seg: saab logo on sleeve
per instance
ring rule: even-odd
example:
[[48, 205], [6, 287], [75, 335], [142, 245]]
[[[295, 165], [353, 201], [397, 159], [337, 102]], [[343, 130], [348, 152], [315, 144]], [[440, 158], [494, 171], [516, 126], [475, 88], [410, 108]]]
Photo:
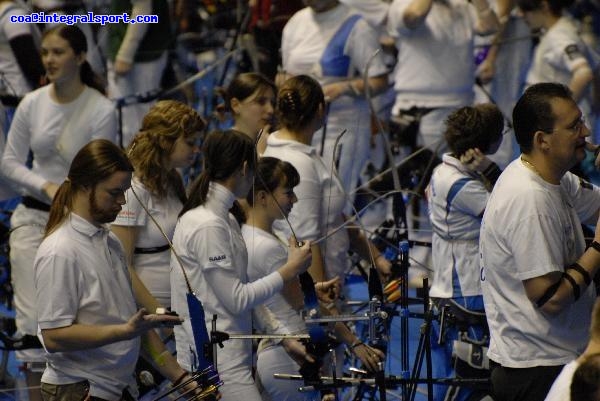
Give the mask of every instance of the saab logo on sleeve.
[[216, 262], [227, 259], [226, 258], [226, 255], [221, 255], [217, 256], [210, 256], [209, 259], [210, 262]]

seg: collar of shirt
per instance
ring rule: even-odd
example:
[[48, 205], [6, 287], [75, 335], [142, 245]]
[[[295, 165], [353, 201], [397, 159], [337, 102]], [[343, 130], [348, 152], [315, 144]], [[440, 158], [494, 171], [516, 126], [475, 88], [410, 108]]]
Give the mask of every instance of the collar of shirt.
[[208, 208], [218, 215], [225, 218], [228, 214], [235, 200], [235, 195], [228, 189], [224, 186], [215, 182], [210, 182], [207, 197], [206, 207]]
[[449, 165], [453, 167], [462, 173], [466, 175], [473, 176], [471, 177], [477, 178], [477, 174], [473, 171], [469, 169], [455, 157], [449, 153], [445, 153], [442, 155], [442, 159], [443, 163]]
[[72, 212], [69, 217], [71, 226], [77, 231], [87, 236], [92, 237], [99, 234], [103, 236], [107, 236], [109, 232], [108, 227], [104, 225], [100, 226], [94, 225], [82, 217]]
[[269, 136], [267, 140], [267, 145], [276, 148], [283, 148], [283, 147], [301, 152], [311, 156], [316, 154], [315, 148], [309, 145], [304, 144], [300, 142], [292, 140], [279, 138], [277, 135], [277, 132], [275, 132]]

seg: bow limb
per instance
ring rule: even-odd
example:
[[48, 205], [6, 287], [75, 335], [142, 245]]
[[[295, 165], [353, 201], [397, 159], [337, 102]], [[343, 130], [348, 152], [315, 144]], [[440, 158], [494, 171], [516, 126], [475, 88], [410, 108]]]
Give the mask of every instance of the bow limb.
[[[160, 304], [140, 279], [133, 266], [133, 258], [135, 245], [139, 231], [138, 227], [134, 227], [114, 225], [111, 228], [114, 234], [121, 240], [125, 253], [132, 286], [136, 302], [145, 308], [151, 313], [159, 313]], [[178, 377], [184, 377], [187, 373], [181, 368], [176, 359], [165, 347], [164, 343], [154, 331], [150, 331], [145, 334], [142, 339], [142, 355], [148, 360], [156, 364], [161, 374], [174, 383], [177, 382]], [[204, 392], [208, 387], [208, 383], [205, 379], [203, 382], [197, 382], [198, 388], [195, 385], [189, 384], [174, 387], [180, 388], [184, 388], [197, 394], [201, 391]], [[151, 216], [143, 203], [132, 187], [131, 191], [146, 213]], [[173, 329], [168, 329], [167, 334], [171, 334]]]
[[[373, 101], [373, 97], [371, 91], [371, 87], [369, 83], [369, 70], [374, 59], [378, 56], [382, 49], [377, 49], [369, 58], [366, 64], [363, 76], [364, 92], [365, 99], [367, 102], [370, 112], [374, 119], [377, 126], [378, 132], [383, 138], [385, 144], [387, 157], [388, 157], [392, 165], [394, 158], [389, 140], [385, 134], [385, 129], [382, 122], [377, 115], [377, 113]], [[391, 172], [393, 177], [394, 189], [399, 190], [400, 188], [400, 179], [397, 170], [393, 168]]]
[[[366, 205], [351, 217], [347, 217], [345, 221], [336, 227], [335, 227], [330, 230], [326, 234], [311, 242], [312, 246], [313, 245], [319, 244], [326, 240], [334, 234], [340, 230], [349, 226], [357, 219], [357, 215], [359, 216], [368, 209], [375, 204], [382, 200], [399, 192], [400, 194], [409, 193], [417, 196], [421, 196], [414, 191], [408, 190], [401, 190], [399, 191], [393, 190], [388, 192], [378, 195], [373, 199]], [[363, 228], [364, 232], [370, 233], [370, 231]], [[359, 226], [351, 228], [361, 228]]]
[[[382, 180], [387, 174], [393, 174], [393, 171], [397, 169], [423, 152], [430, 149], [430, 148], [424, 147], [415, 151], [404, 158], [397, 163], [390, 162], [391, 166], [379, 173], [375, 176], [366, 182], [354, 189], [351, 193], [352, 195], [362, 189], [369, 189], [369, 186], [373, 184], [378, 181]], [[431, 148], [438, 149], [436, 148], [445, 140], [445, 138], [441, 138], [431, 144]]]
[[[378, 131], [383, 138], [386, 152], [390, 165], [392, 166], [391, 171], [394, 190], [397, 191], [401, 190], [400, 180], [397, 168], [394, 165], [394, 156], [391, 145], [387, 136], [385, 133], [386, 131], [381, 121], [377, 115], [374, 105], [369, 82], [369, 77], [368, 73], [371, 65], [376, 56], [381, 52], [381, 49], [377, 49], [370, 57], [366, 65], [363, 77], [365, 92], [365, 98], [369, 106], [370, 111], [376, 123]], [[392, 211], [394, 219], [394, 222], [397, 228], [407, 227], [406, 212], [405, 205], [400, 193], [398, 192], [393, 196], [393, 207]]]
[[[312, 361], [308, 359], [302, 364], [300, 371], [305, 380], [306, 384], [316, 385], [320, 383], [319, 373], [323, 358], [330, 348], [329, 338], [323, 327], [317, 324], [309, 324], [307, 327], [310, 337], [310, 341], [306, 344], [307, 353], [314, 357]], [[299, 275], [299, 279], [304, 300], [303, 305], [305, 315], [312, 318], [316, 318], [320, 317], [320, 307], [313, 279], [309, 272], [304, 272]], [[260, 173], [257, 170], [256, 177], [269, 195], [283, 217], [291, 232], [297, 242], [298, 238], [294, 229], [274, 194], [269, 189]], [[297, 245], [302, 245], [300, 240]]]
[[[353, 246], [362, 250], [362, 254], [370, 259], [372, 267], [370, 274], [375, 278], [379, 274], [375, 271], [376, 261], [374, 253], [379, 251], [371, 244], [364, 232], [358, 229], [355, 233], [350, 229], [348, 233]], [[375, 371], [382, 378], [384, 374], [382, 361], [385, 354], [370, 348], [362, 357], [363, 363], [371, 368], [376, 367]], [[336, 324], [336, 331], [347, 344], [352, 344], [351, 348], [361, 344], [359, 339], [352, 334], [346, 325], [340, 324]], [[365, 93], [371, 112], [374, 112], [370, 94], [370, 88], [368, 76], [368, 69], [372, 61], [378, 53], [377, 51], [369, 60], [365, 69], [364, 85]], [[331, 178], [328, 197], [327, 217], [326, 220], [328, 226], [332, 192], [331, 189], [335, 175], [333, 159], [330, 171]], [[351, 205], [358, 226], [364, 229], [362, 222], [356, 209], [352, 203], [350, 197], [343, 187], [341, 189], [347, 202]], [[384, 380], [379, 380], [382, 384], [380, 391], [380, 398], [385, 401], [385, 389]], [[400, 183], [397, 171], [393, 171], [395, 178], [396, 190], [400, 192]], [[345, 129], [336, 139], [333, 154], [337, 154], [337, 146], [341, 137], [345, 133]], [[383, 291], [379, 282], [378, 288], [374, 290], [381, 300]], [[371, 338], [373, 344], [377, 343], [382, 344], [379, 339]], [[372, 358], [378, 358], [377, 353], [382, 353], [376, 363]], [[370, 288], [378, 286], [374, 283]], [[327, 226], [326, 231], [330, 228]]]
[[[193, 376], [193, 380], [197, 381], [199, 386], [203, 389], [202, 394], [209, 396], [215, 393], [223, 383], [220, 378], [211, 354], [211, 344], [209, 334], [206, 328], [204, 316], [204, 310], [202, 304], [193, 291], [182, 261], [175, 249], [171, 240], [132, 187], [131, 188], [132, 192], [136, 199], [140, 204], [145, 212], [167, 242], [181, 269], [188, 291], [186, 295], [195, 348], [195, 355], [197, 359], [196, 369]], [[181, 389], [189, 384], [189, 382], [184, 384], [180, 383], [174, 386], [175, 389]], [[156, 398], [155, 400], [163, 398], [164, 394]]]

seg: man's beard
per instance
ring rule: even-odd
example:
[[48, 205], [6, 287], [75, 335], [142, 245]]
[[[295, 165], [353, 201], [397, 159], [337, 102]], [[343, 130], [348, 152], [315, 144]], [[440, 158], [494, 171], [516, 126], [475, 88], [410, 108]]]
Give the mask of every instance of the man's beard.
[[115, 212], [101, 209], [98, 205], [96, 201], [96, 194], [95, 187], [93, 187], [89, 195], [90, 213], [92, 218], [96, 223], [100, 224], [104, 224], [113, 222], [116, 218], [119, 211]]

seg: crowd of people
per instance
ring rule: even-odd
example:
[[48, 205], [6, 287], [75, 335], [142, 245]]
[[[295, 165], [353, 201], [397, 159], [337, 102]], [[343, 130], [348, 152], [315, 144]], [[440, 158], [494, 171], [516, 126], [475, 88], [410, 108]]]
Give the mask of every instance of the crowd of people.
[[[214, 118], [177, 99], [151, 101], [172, 69], [175, 36], [193, 31], [198, 9], [210, 13], [225, 7], [204, 1], [131, 0], [109, 2], [107, 12], [159, 16], [159, 24], [114, 24], [100, 30], [90, 24], [62, 25], [12, 24], [9, 17], [35, 11], [83, 14], [98, 2], [0, 0], [0, 98], [2, 102], [0, 177], [3, 197], [21, 197], [10, 219], [10, 262], [18, 336], [38, 337], [40, 346], [16, 351], [30, 384], [30, 400], [132, 400], [139, 395], [132, 374], [139, 356], [150, 362], [167, 381], [194, 395], [206, 390], [192, 378], [208, 351], [199, 348], [190, 295], [203, 303], [206, 329], [248, 335], [256, 330], [279, 338], [260, 341], [255, 362], [251, 340], [229, 340], [218, 350], [215, 367], [224, 384], [218, 389], [220, 400], [317, 400], [331, 397], [318, 391], [297, 393], [298, 383], [273, 379], [273, 374], [329, 370], [316, 348], [288, 336], [312, 334], [300, 313], [305, 304], [300, 283], [309, 272], [324, 315], [342, 314], [345, 277], [351, 272], [350, 251], [368, 262], [385, 285], [394, 277], [395, 258], [372, 242], [355, 210], [355, 193], [369, 189], [369, 166], [395, 167], [415, 151], [427, 148], [431, 156], [406, 180], [415, 190], [405, 216], [407, 237], [432, 244], [413, 254], [413, 260], [429, 269], [434, 323], [429, 342], [438, 359], [433, 377], [490, 377], [488, 386], [435, 385], [434, 400], [517, 400], [598, 399], [598, 313], [594, 280], [600, 267], [600, 189], [576, 169], [583, 162], [600, 165], [594, 158], [595, 88], [599, 58], [589, 29], [599, 11], [580, 20], [570, 0], [320, 0], [243, 2], [249, 17], [239, 20], [245, 51], [258, 71], [237, 72], [216, 93], [223, 99], [227, 129], [213, 129]], [[387, 355], [340, 321], [329, 327], [339, 359], [346, 349], [370, 372], [379, 371]], [[255, 53], [251, 42], [277, 47]], [[583, 233], [596, 225], [589, 239]], [[389, 146], [386, 156], [377, 147]]]

